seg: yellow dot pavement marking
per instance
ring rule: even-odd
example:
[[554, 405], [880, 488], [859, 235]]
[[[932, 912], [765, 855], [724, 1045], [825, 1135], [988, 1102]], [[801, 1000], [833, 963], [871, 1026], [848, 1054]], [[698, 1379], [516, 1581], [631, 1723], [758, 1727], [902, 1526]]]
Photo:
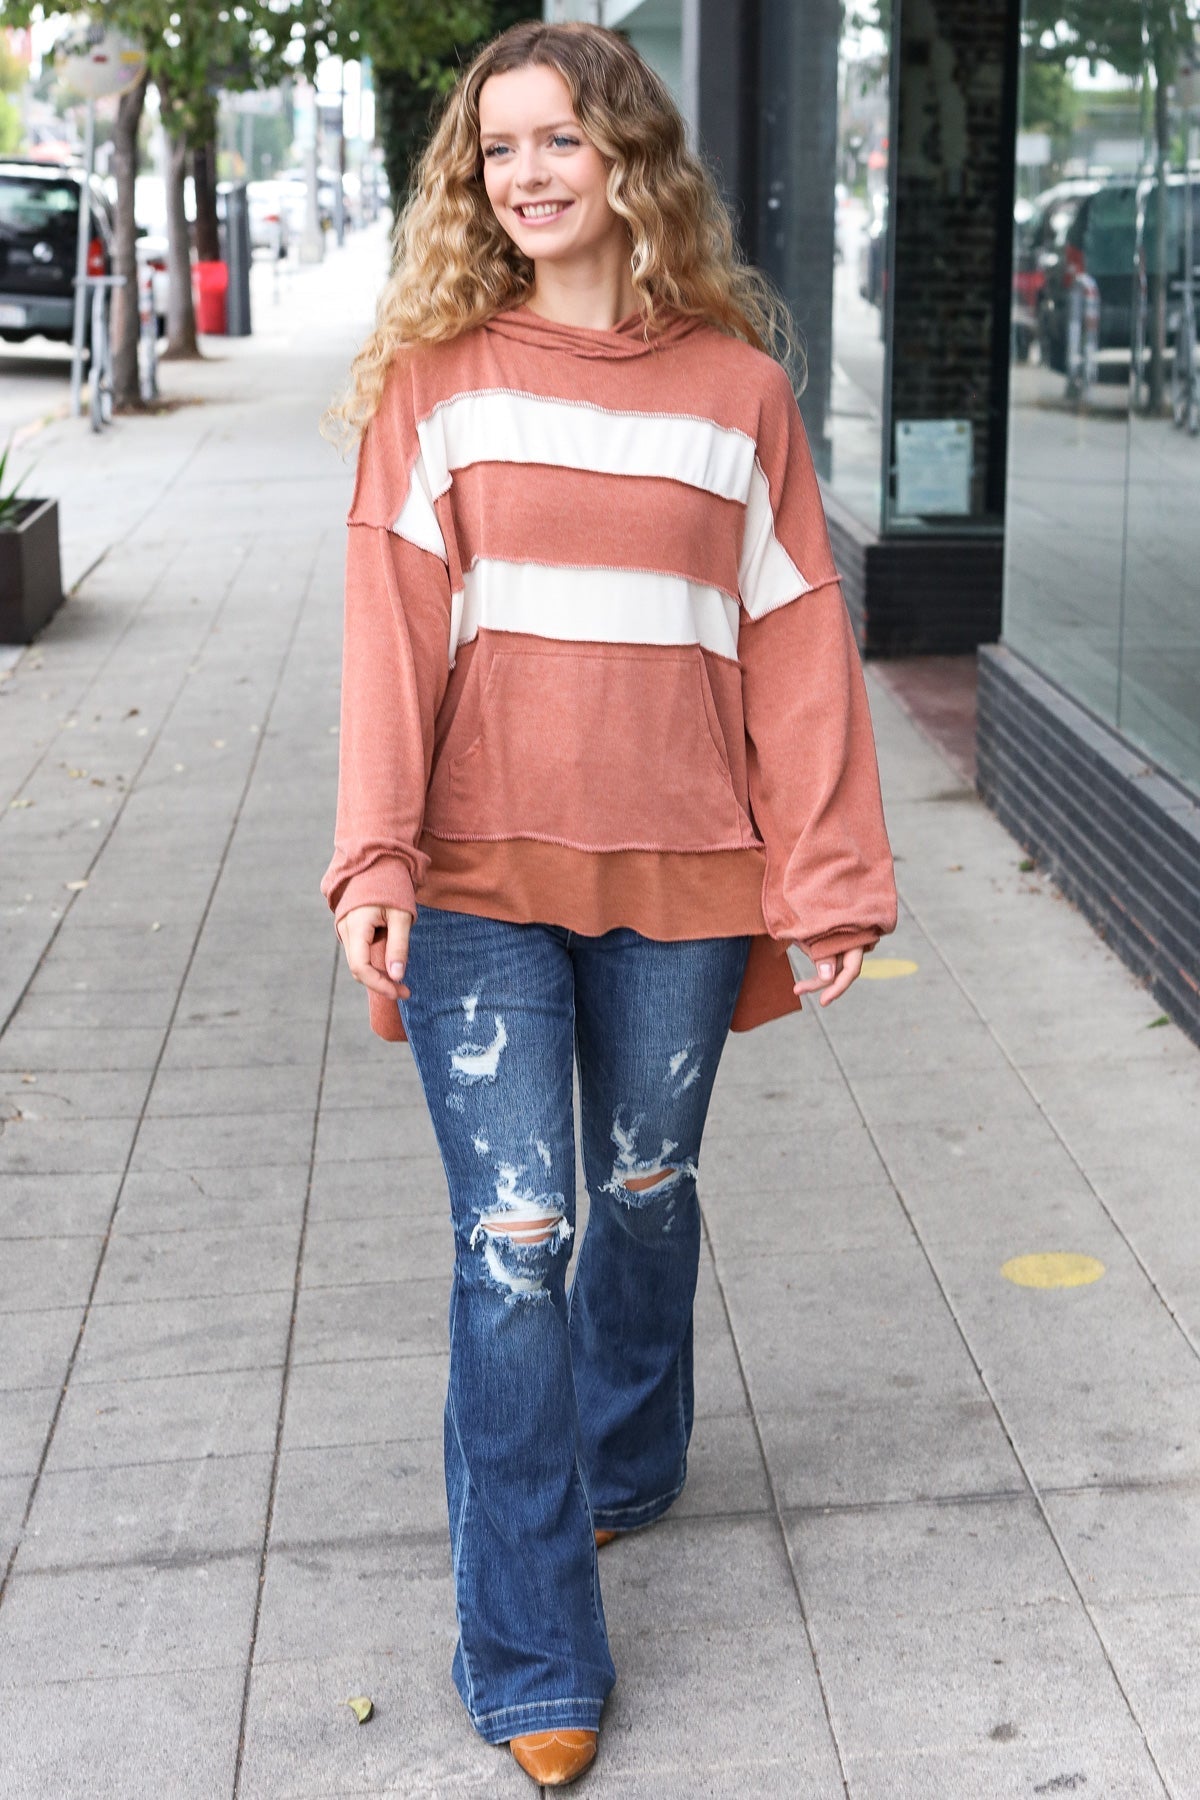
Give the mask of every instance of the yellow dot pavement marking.
[[1026, 1287], [1045, 1289], [1082, 1286], [1095, 1282], [1105, 1274], [1105, 1265], [1091, 1255], [1069, 1252], [1029, 1253], [1012, 1258], [1001, 1266], [1000, 1273], [1014, 1284]]
[[911, 976], [917, 972], [919, 966], [915, 961], [897, 958], [880, 958], [871, 956], [864, 960], [860, 978], [867, 980], [888, 980]]

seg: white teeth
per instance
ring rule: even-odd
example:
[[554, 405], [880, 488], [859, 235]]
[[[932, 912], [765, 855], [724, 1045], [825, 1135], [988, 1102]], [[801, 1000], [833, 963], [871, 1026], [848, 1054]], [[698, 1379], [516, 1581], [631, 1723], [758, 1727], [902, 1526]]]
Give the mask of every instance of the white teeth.
[[520, 206], [516, 209], [524, 218], [540, 218], [552, 216], [564, 210], [567, 203], [547, 203], [545, 204]]

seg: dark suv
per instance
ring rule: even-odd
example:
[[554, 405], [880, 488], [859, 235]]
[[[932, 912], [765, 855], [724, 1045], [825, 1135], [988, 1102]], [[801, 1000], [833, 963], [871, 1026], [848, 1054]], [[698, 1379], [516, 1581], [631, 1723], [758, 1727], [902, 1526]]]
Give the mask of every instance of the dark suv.
[[[18, 343], [36, 335], [59, 341], [71, 341], [79, 210], [84, 177], [81, 168], [3, 158], [0, 162], [0, 339]], [[99, 182], [93, 178], [88, 267], [89, 274], [108, 274], [112, 263], [113, 219], [110, 204]]]
[[1044, 363], [1059, 373], [1066, 372], [1071, 291], [1077, 277], [1086, 273], [1095, 279], [1100, 299], [1099, 350], [1130, 350], [1137, 204], [1137, 182], [1121, 179], [1066, 184], [1035, 201], [1036, 213], [1026, 255], [1031, 264], [1029, 278], [1034, 290], [1034, 325]]

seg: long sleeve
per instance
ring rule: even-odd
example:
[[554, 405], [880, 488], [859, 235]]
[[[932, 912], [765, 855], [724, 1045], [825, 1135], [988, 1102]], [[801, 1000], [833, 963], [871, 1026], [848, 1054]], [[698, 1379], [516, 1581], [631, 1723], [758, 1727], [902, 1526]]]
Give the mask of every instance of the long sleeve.
[[383, 528], [352, 524], [347, 549], [338, 796], [334, 854], [321, 887], [336, 917], [367, 903], [416, 911], [415, 891], [428, 861], [418, 849], [432, 755], [434, 720], [447, 683], [450, 598], [445, 565]]
[[334, 855], [320, 886], [337, 919], [357, 906], [373, 904], [416, 911], [415, 894], [428, 860], [418, 849], [433, 752], [435, 718], [448, 682], [451, 584], [444, 542], [424, 477], [415, 431], [405, 410], [406, 382], [398, 395], [393, 383], [362, 444], [347, 546], [338, 797]]
[[749, 513], [743, 564], [743, 616], [737, 649], [742, 672], [749, 791], [754, 818], [768, 852], [762, 912], [772, 938], [799, 943], [813, 960], [856, 946], [870, 947], [895, 927], [897, 907], [891, 854], [884, 821], [874, 741], [861, 665], [830, 550], [817, 480], [794, 396], [785, 378], [773, 388], [760, 439], [760, 504]]

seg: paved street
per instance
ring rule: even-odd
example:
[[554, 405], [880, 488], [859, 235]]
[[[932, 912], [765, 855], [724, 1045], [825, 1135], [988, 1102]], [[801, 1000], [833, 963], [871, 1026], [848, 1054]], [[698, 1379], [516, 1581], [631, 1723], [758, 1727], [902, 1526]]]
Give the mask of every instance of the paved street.
[[[335, 778], [341, 556], [350, 474], [315, 428], [370, 317], [385, 250], [377, 229], [292, 280], [255, 335], [163, 377], [185, 406], [94, 439], [64, 419], [29, 438], [38, 488], [62, 493], [70, 603], [0, 683], [0, 1787], [4, 1800], [276, 1800], [531, 1793], [511, 1759], [473, 1736], [448, 1677], [455, 1627], [440, 1466], [449, 1253], [443, 1182], [408, 1051], [372, 1040], [317, 891], [330, 840]], [[871, 685], [903, 905], [899, 932], [841, 1004], [732, 1040], [719, 1081], [700, 1175], [706, 1235], [698, 1308], [697, 1420], [688, 1490], [664, 1522], [605, 1549], [599, 1562], [619, 1679], [582, 1794], [623, 1799], [988, 1800], [1079, 1792], [1089, 1800], [1200, 1800], [1200, 1057], [997, 824], [874, 676]], [[344, 1701], [371, 1695], [376, 1716], [360, 1727]]]

